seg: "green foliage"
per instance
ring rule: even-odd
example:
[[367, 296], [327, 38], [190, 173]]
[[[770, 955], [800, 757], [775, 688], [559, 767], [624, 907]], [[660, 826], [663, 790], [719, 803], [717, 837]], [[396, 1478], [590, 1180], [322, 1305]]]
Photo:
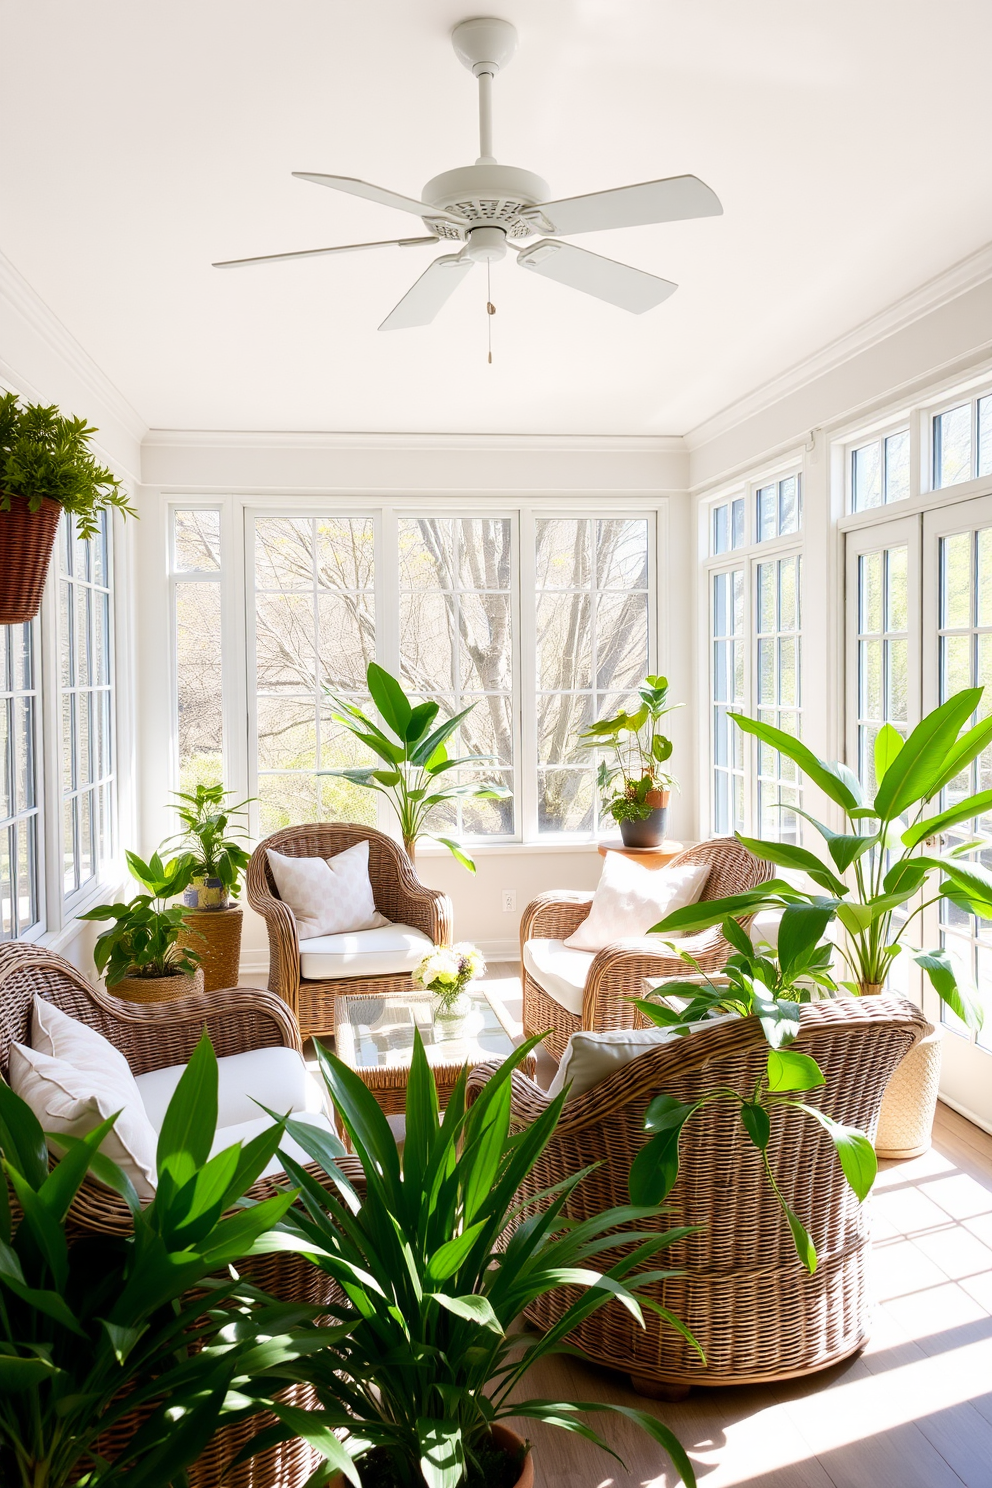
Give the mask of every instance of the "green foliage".
[[186, 850], [191, 858], [190, 869], [191, 877], [207, 876], [219, 878], [225, 889], [235, 896], [240, 886], [241, 876], [249, 862], [249, 854], [241, 844], [247, 837], [246, 825], [231, 821], [233, 817], [243, 816], [248, 799], [235, 806], [225, 804], [227, 797], [234, 793], [225, 791], [221, 783], [198, 783], [191, 792], [176, 792], [177, 812], [184, 829], [169, 842]]
[[445, 781], [447, 774], [494, 762], [494, 756], [448, 757], [447, 742], [475, 704], [434, 727], [440, 705], [430, 700], [414, 705], [395, 678], [373, 661], [367, 668], [367, 684], [374, 703], [392, 739], [359, 707], [330, 693], [337, 711], [331, 716], [376, 755], [386, 767], [342, 768], [317, 772], [321, 775], [341, 777], [385, 796], [397, 816], [405, 846], [412, 859], [418, 838], [425, 836], [442, 843], [462, 865], [474, 873], [475, 863], [455, 841], [424, 830], [430, 811], [443, 802], [459, 799], [504, 799], [512, 793], [500, 781]]
[[[647, 792], [670, 789], [677, 784], [673, 776], [660, 768], [672, 755], [672, 741], [660, 731], [660, 719], [680, 705], [668, 704], [668, 680], [660, 675], [647, 675], [637, 689], [641, 704], [632, 714], [621, 708], [613, 717], [595, 722], [579, 736], [580, 744], [588, 748], [608, 748], [613, 751], [614, 763], [601, 762], [596, 782], [604, 795], [606, 808], [616, 821], [647, 819], [653, 808], [645, 803]], [[608, 795], [617, 780], [622, 781], [622, 787]]]
[[[276, 1302], [229, 1271], [222, 1281], [212, 1276], [248, 1254], [277, 1246], [269, 1234], [294, 1200], [291, 1192], [229, 1214], [272, 1157], [282, 1136], [281, 1122], [252, 1141], [207, 1159], [216, 1121], [217, 1061], [205, 1032], [170, 1102], [158, 1147], [159, 1187], [154, 1200], [143, 1209], [126, 1175], [98, 1150], [116, 1118], [112, 1116], [84, 1138], [57, 1138], [64, 1154], [50, 1168], [44, 1133], [29, 1107], [0, 1080], [0, 1481], [12, 1488], [64, 1488], [77, 1481], [86, 1488], [153, 1488], [185, 1481], [183, 1470], [203, 1449], [218, 1426], [245, 1413], [286, 1382], [291, 1367], [307, 1349], [324, 1346], [323, 1330], [305, 1327], [320, 1309]], [[132, 1209], [133, 1233], [125, 1236], [85, 1235], [66, 1223], [69, 1208], [89, 1170], [118, 1191]], [[137, 1407], [147, 1407], [148, 1417], [112, 1464], [93, 1451], [96, 1439]]]
[[81, 920], [114, 921], [97, 939], [94, 949], [94, 960], [109, 989], [128, 976], [158, 977], [176, 974], [193, 975], [201, 957], [192, 947], [178, 947], [177, 942], [183, 923], [183, 906], [168, 906], [167, 901], [182, 893], [189, 884], [194, 870], [194, 859], [189, 853], [164, 864], [157, 851], [146, 864], [130, 850], [125, 855], [131, 874], [146, 890], [129, 901], [97, 906], [78, 916]]
[[724, 919], [720, 930], [733, 949], [717, 981], [704, 972], [692, 955], [673, 941], [670, 948], [697, 973], [694, 981], [663, 980], [648, 998], [630, 1000], [655, 1025], [671, 1027], [684, 1035], [689, 1026], [729, 1011], [743, 1017], [756, 1016], [769, 1045], [776, 1050], [792, 1042], [799, 1031], [800, 1004], [809, 1002], [816, 985], [831, 993], [837, 988], [830, 974], [833, 945], [820, 939], [830, 918], [830, 909], [791, 903], [784, 911], [779, 928], [777, 956], [764, 956], [734, 918]]
[[[515, 1398], [515, 1389], [535, 1363], [553, 1353], [570, 1352], [565, 1338], [579, 1321], [615, 1297], [640, 1323], [648, 1306], [685, 1334], [685, 1327], [637, 1289], [668, 1272], [638, 1270], [687, 1230], [659, 1231], [659, 1209], [652, 1204], [614, 1209], [580, 1224], [563, 1214], [569, 1196], [591, 1170], [584, 1170], [542, 1194], [536, 1211], [520, 1205], [517, 1192], [553, 1136], [564, 1098], [560, 1095], [524, 1132], [510, 1130], [511, 1075], [538, 1040], [528, 1040], [495, 1072], [475, 1102], [467, 1108], [464, 1070], [441, 1117], [433, 1075], [416, 1032], [406, 1105], [406, 1136], [402, 1154], [374, 1095], [348, 1067], [317, 1045], [323, 1076], [365, 1175], [366, 1191], [361, 1202], [337, 1164], [342, 1145], [311, 1126], [289, 1120], [286, 1131], [328, 1175], [324, 1185], [284, 1155], [287, 1170], [301, 1188], [301, 1201], [281, 1222], [291, 1241], [338, 1282], [347, 1300], [327, 1307], [342, 1329], [323, 1352], [309, 1357], [299, 1370], [316, 1386], [320, 1409], [305, 1416], [272, 1405], [282, 1423], [266, 1440], [304, 1434], [353, 1484], [359, 1482], [354, 1460], [375, 1449], [389, 1458], [397, 1481], [413, 1488], [459, 1488], [488, 1446], [493, 1422], [520, 1416], [551, 1422], [611, 1450], [578, 1415], [617, 1407]], [[510, 1330], [525, 1307], [563, 1284], [579, 1290], [561, 1321], [541, 1337]], [[676, 1437], [653, 1414], [621, 1409], [665, 1449], [687, 1485], [694, 1482], [691, 1465]], [[620, 1226], [630, 1254], [604, 1273], [596, 1257], [616, 1245]]]
[[[768, 1051], [765, 1076], [759, 1079], [749, 1100], [731, 1087], [721, 1087], [708, 1092], [689, 1105], [667, 1095], [658, 1095], [646, 1109], [644, 1126], [651, 1137], [632, 1164], [629, 1183], [632, 1204], [662, 1203], [674, 1186], [679, 1175], [681, 1134], [688, 1121], [706, 1106], [720, 1102], [735, 1108], [746, 1136], [760, 1153], [767, 1180], [789, 1226], [797, 1254], [807, 1272], [814, 1273], [819, 1259], [811, 1236], [787, 1202], [777, 1182], [768, 1154], [773, 1122], [778, 1113], [795, 1108], [824, 1127], [832, 1141], [846, 1180], [862, 1203], [870, 1191], [878, 1168], [872, 1143], [865, 1133], [838, 1123], [813, 1104], [794, 1099], [795, 1093], [817, 1089], [825, 1080], [816, 1060], [793, 1050], [775, 1046]], [[642, 1002], [637, 1004], [648, 1012], [653, 1004]]]
[[43, 498], [51, 498], [76, 517], [77, 532], [84, 539], [96, 536], [98, 529], [96, 518], [100, 511], [116, 506], [126, 516], [137, 516], [118, 478], [107, 468], [97, 465], [89, 449], [89, 438], [98, 431], [81, 419], [62, 417], [56, 406], [22, 405], [15, 394], [0, 395], [0, 510], [10, 510], [12, 496], [27, 498], [31, 512], [39, 511]]
[[[761, 909], [804, 903], [837, 918], [847, 933], [847, 944], [838, 947], [853, 976], [846, 986], [854, 992], [885, 983], [894, 959], [905, 950], [904, 937], [917, 914], [942, 899], [982, 919], [992, 918], [992, 873], [980, 863], [960, 856], [976, 844], [930, 853], [922, 849], [950, 829], [992, 809], [992, 791], [971, 794], [942, 809], [940, 795], [992, 742], [992, 716], [970, 727], [984, 690], [973, 687], [955, 695], [921, 720], [905, 741], [889, 724], [881, 729], [875, 751], [877, 786], [874, 800], [867, 803], [861, 782], [843, 765], [821, 761], [795, 738], [768, 724], [733, 714], [736, 725], [794, 762], [847, 814], [848, 831], [837, 833], [803, 812], [825, 842], [826, 858], [800, 847], [737, 836], [758, 858], [806, 873], [826, 897], [773, 880], [746, 894], [722, 901], [719, 917], [713, 904], [693, 905], [672, 914], [653, 929], [665, 933], [699, 930], [729, 914], [739, 918]], [[981, 1028], [985, 1009], [974, 992], [960, 983], [948, 954], [940, 950], [910, 952], [939, 997], [972, 1029]], [[919, 894], [922, 899], [898, 927], [892, 917]]]

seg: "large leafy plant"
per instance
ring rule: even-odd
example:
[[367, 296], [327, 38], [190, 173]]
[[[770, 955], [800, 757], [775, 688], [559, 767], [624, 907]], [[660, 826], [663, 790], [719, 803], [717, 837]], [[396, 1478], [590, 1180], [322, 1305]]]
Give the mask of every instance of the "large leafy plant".
[[222, 784], [198, 783], [192, 792], [176, 792], [177, 811], [183, 830], [169, 843], [185, 850], [190, 858], [189, 868], [191, 877], [205, 876], [218, 878], [225, 889], [236, 896], [242, 876], [250, 856], [242, 844], [247, 837], [246, 825], [234, 819], [243, 815], [247, 800], [234, 805], [227, 804], [226, 798], [234, 793], [225, 790]]
[[107, 468], [97, 464], [89, 448], [89, 438], [98, 431], [82, 419], [62, 416], [56, 406], [21, 404], [14, 393], [0, 395], [0, 510], [10, 510], [13, 497], [27, 498], [31, 512], [39, 511], [43, 498], [51, 498], [76, 517], [77, 532], [83, 539], [96, 536], [98, 512], [114, 506], [127, 516], [137, 516], [118, 478]]
[[382, 761], [385, 767], [341, 768], [318, 773], [338, 776], [383, 795], [396, 813], [405, 849], [413, 862], [418, 839], [425, 836], [444, 844], [461, 864], [474, 873], [475, 861], [452, 839], [425, 830], [430, 814], [444, 802], [460, 799], [505, 799], [511, 792], [501, 781], [459, 780], [452, 772], [470, 770], [493, 761], [491, 756], [448, 757], [447, 743], [474, 704], [434, 727], [440, 704], [428, 700], [415, 705], [395, 677], [373, 662], [367, 668], [368, 691], [390, 736], [358, 706], [333, 694], [334, 718]]
[[578, 737], [584, 747], [611, 750], [611, 758], [600, 762], [597, 783], [605, 798], [604, 803], [616, 821], [647, 819], [654, 807], [646, 801], [648, 793], [670, 789], [675, 783], [674, 777], [662, 768], [673, 752], [672, 741], [660, 730], [661, 719], [680, 705], [668, 703], [668, 680], [663, 676], [647, 675], [636, 690], [641, 704], [631, 713], [621, 708], [614, 716], [595, 722]]
[[[696, 930], [762, 909], [802, 905], [826, 911], [842, 925], [847, 939], [838, 949], [852, 974], [847, 987], [856, 994], [876, 990], [885, 983], [894, 959], [908, 947], [906, 937], [918, 914], [941, 899], [983, 919], [992, 918], [992, 872], [963, 856], [978, 844], [965, 841], [952, 850], [929, 849], [945, 832], [992, 810], [992, 790], [961, 794], [950, 804], [941, 805], [941, 796], [992, 742], [992, 716], [972, 724], [983, 688], [960, 691], [921, 720], [905, 741], [889, 724], [880, 729], [875, 748], [876, 791], [870, 801], [856, 775], [845, 765], [821, 760], [799, 740], [766, 723], [733, 713], [736, 725], [791, 760], [845, 813], [848, 830], [838, 833], [802, 810], [825, 843], [826, 857], [798, 845], [737, 836], [760, 859], [806, 874], [822, 893], [802, 891], [787, 881], [773, 879], [740, 895], [690, 906], [667, 917], [653, 930], [665, 933]], [[940, 998], [972, 1028], [981, 1027], [984, 1010], [970, 988], [961, 985], [949, 954], [941, 947], [909, 951]], [[903, 916], [903, 912], [918, 894], [921, 901]]]
[[194, 859], [187, 853], [164, 864], [157, 851], [146, 864], [134, 853], [128, 850], [126, 858], [131, 874], [145, 889], [129, 901], [97, 906], [78, 916], [81, 920], [114, 921], [97, 939], [94, 949], [94, 961], [99, 972], [105, 975], [107, 988], [111, 988], [127, 977], [157, 977], [194, 974], [201, 958], [193, 947], [176, 944], [184, 923], [182, 905], [169, 903], [189, 885], [192, 876]]
[[[324, 1452], [329, 1464], [360, 1488], [358, 1463], [403, 1488], [461, 1488], [493, 1454], [491, 1427], [506, 1417], [532, 1418], [572, 1431], [610, 1450], [581, 1414], [612, 1411], [635, 1422], [666, 1450], [687, 1485], [694, 1483], [692, 1468], [675, 1435], [653, 1415], [626, 1406], [519, 1398], [516, 1388], [539, 1359], [567, 1350], [566, 1335], [587, 1315], [614, 1299], [641, 1321], [648, 1306], [689, 1337], [686, 1328], [639, 1289], [668, 1272], [640, 1269], [687, 1230], [641, 1229], [660, 1215], [654, 1204], [616, 1208], [579, 1224], [564, 1214], [569, 1196], [591, 1170], [585, 1169], [523, 1204], [517, 1194], [554, 1132], [564, 1097], [560, 1095], [523, 1133], [510, 1132], [511, 1075], [537, 1041], [529, 1039], [496, 1071], [472, 1105], [466, 1107], [466, 1074], [463, 1070], [441, 1117], [433, 1075], [416, 1032], [406, 1104], [406, 1137], [402, 1152], [376, 1099], [352, 1070], [317, 1045], [321, 1070], [366, 1178], [361, 1201], [337, 1164], [342, 1144], [309, 1125], [288, 1120], [287, 1131], [323, 1169], [328, 1183], [320, 1183], [284, 1153], [286, 1169], [300, 1189], [300, 1201], [281, 1223], [290, 1244], [308, 1253], [340, 1286], [345, 1301], [327, 1306], [342, 1330], [299, 1368], [315, 1386], [321, 1408], [308, 1414], [272, 1404], [283, 1423], [262, 1440], [301, 1434]], [[558, 1324], [539, 1337], [510, 1330], [525, 1308], [547, 1292], [566, 1285], [579, 1293]], [[631, 1247], [624, 1259], [603, 1272], [597, 1258], [620, 1240]]]
[[[294, 1200], [290, 1192], [229, 1213], [273, 1157], [283, 1132], [279, 1122], [247, 1144], [209, 1156], [217, 1119], [217, 1061], [205, 1033], [170, 1101], [158, 1144], [158, 1190], [144, 1209], [125, 1174], [98, 1150], [116, 1118], [110, 1117], [84, 1138], [58, 1137], [63, 1155], [50, 1166], [44, 1131], [26, 1103], [0, 1082], [0, 1482], [25, 1488], [151, 1488], [185, 1483], [184, 1467], [201, 1452], [219, 1425], [255, 1407], [239, 1392], [245, 1386], [261, 1397], [282, 1385], [284, 1369], [309, 1348], [324, 1347], [323, 1330], [295, 1329], [319, 1309], [275, 1302], [229, 1269], [240, 1258], [279, 1243], [266, 1237]], [[128, 1236], [86, 1235], [67, 1218], [70, 1206], [90, 1171], [126, 1199], [134, 1229]], [[137, 1409], [146, 1417], [112, 1462], [102, 1457], [100, 1437]]]

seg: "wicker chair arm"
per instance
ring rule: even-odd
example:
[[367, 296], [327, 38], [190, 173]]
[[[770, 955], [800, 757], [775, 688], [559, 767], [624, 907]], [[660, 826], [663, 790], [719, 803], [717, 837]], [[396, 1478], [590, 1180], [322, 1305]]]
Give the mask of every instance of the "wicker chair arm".
[[140, 1004], [115, 997], [110, 993], [91, 991], [92, 1000], [110, 1022], [103, 1032], [125, 1055], [135, 1075], [188, 1062], [205, 1027], [218, 1057], [269, 1047], [288, 1047], [303, 1052], [297, 1024], [281, 999], [259, 988], [243, 987], [192, 995], [169, 1002]]
[[[550, 1104], [549, 1098], [544, 1090], [518, 1068], [511, 1073], [511, 1119], [514, 1126], [520, 1128], [531, 1124]], [[502, 1061], [494, 1060], [475, 1067], [469, 1072], [467, 1084], [467, 1105], [473, 1104], [494, 1074], [502, 1067]]]
[[404, 852], [397, 863], [398, 879], [395, 889], [398, 922], [410, 925], [428, 935], [434, 945], [451, 945], [453, 938], [453, 909], [450, 898], [443, 892], [423, 884], [417, 877]]
[[[651, 937], [636, 937], [614, 941], [596, 953], [587, 977], [583, 1000], [582, 1029], [594, 1031], [635, 1027], [640, 1017], [629, 999], [643, 996], [645, 978], [672, 978], [692, 975], [694, 970], [677, 955], [667, 951], [658, 939]], [[716, 927], [677, 942], [680, 948], [691, 954], [705, 972], [722, 969], [731, 949]]]
[[573, 933], [588, 915], [593, 897], [593, 891], [569, 891], [555, 890], [538, 896], [529, 902], [521, 918], [520, 929], [521, 946], [530, 938], [564, 939]]
[[266, 875], [263, 857], [257, 848], [249, 864], [245, 881], [247, 898], [250, 906], [265, 919], [269, 945], [269, 991], [282, 997], [294, 1013], [298, 1012], [298, 993], [300, 978], [300, 955], [298, 934], [295, 917], [289, 905], [272, 893]]

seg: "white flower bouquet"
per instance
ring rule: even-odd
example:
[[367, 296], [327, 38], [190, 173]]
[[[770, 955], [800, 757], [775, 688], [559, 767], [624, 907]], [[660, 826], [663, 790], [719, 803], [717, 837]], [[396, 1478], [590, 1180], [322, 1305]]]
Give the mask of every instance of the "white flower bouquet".
[[483, 956], [475, 946], [467, 943], [460, 943], [451, 947], [435, 946], [427, 953], [412, 974], [413, 982], [425, 990], [433, 992], [442, 1003], [449, 1003], [455, 1000], [469, 983], [485, 973], [485, 962]]

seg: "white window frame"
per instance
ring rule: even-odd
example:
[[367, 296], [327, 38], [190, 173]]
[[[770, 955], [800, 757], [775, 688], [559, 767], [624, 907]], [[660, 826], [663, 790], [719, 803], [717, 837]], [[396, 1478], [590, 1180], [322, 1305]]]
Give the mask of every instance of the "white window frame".
[[[16, 938], [34, 940], [45, 932], [47, 906], [45, 780], [45, 702], [43, 686], [42, 641], [40, 621], [36, 618], [28, 623], [31, 637], [32, 671], [32, 686], [28, 689], [10, 688], [14, 697], [28, 696], [33, 699], [31, 741], [35, 798], [33, 807], [4, 818], [0, 833], [7, 835], [10, 827], [30, 817], [35, 819], [35, 856], [34, 889], [36, 916], [32, 924], [22, 927], [14, 924], [17, 873], [16, 856], [9, 862], [9, 877], [11, 892], [12, 929], [16, 928]], [[14, 732], [9, 732], [6, 743], [7, 759], [0, 761], [0, 769], [6, 770], [9, 764], [12, 779], [14, 775], [15, 753]], [[0, 630], [0, 645], [8, 647], [8, 631], [21, 628], [17, 626], [2, 626]], [[0, 699], [0, 707], [6, 707], [5, 694]]]
[[[862, 518], [890, 510], [901, 512], [906, 509], [906, 504], [920, 493], [920, 476], [919, 423], [907, 411], [880, 424], [863, 429], [856, 437], [845, 439], [842, 444], [844, 467], [844, 513]], [[879, 443], [881, 448], [881, 474], [883, 499], [878, 506], [856, 510], [854, 503], [854, 453], [872, 443]], [[908, 433], [910, 444], [909, 462], [910, 486], [908, 496], [894, 501], [885, 501], [885, 440], [902, 433]]]
[[[943, 500], [964, 500], [980, 493], [992, 478], [992, 471], [977, 475], [979, 453], [978, 440], [978, 402], [984, 398], [992, 396], [992, 383], [987, 374], [981, 379], [971, 381], [950, 391], [946, 396], [921, 408], [920, 415], [922, 426], [921, 443], [926, 452], [926, 466], [920, 490]], [[970, 407], [971, 471], [970, 479], [947, 485], [936, 485], [936, 422], [941, 415], [966, 404]]]

